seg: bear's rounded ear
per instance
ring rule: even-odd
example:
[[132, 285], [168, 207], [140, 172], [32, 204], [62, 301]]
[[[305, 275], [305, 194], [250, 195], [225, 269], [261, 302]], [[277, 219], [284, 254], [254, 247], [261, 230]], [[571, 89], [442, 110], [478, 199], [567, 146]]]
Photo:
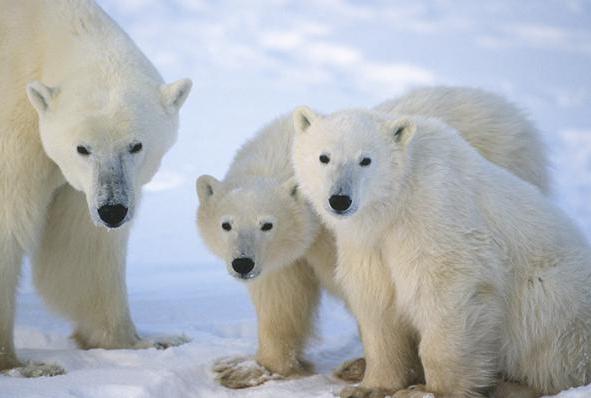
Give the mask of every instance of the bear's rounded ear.
[[402, 117], [393, 121], [388, 124], [388, 132], [393, 138], [396, 143], [403, 147], [406, 147], [413, 137], [417, 129], [416, 124], [413, 120], [407, 117]]
[[202, 175], [197, 179], [196, 184], [196, 188], [199, 199], [201, 204], [205, 204], [208, 200], [218, 192], [221, 187], [222, 183], [212, 176], [208, 175]]
[[295, 131], [298, 133], [302, 133], [306, 131], [311, 125], [319, 116], [307, 106], [302, 106], [295, 109], [292, 116], [294, 124]]
[[162, 85], [160, 88], [162, 98], [162, 102], [166, 110], [170, 113], [174, 113], [178, 112], [181, 107], [184, 103], [188, 96], [191, 90], [192, 86], [192, 81], [189, 79], [182, 79], [171, 83]]
[[298, 188], [298, 184], [295, 177], [291, 177], [291, 178], [282, 183], [281, 188], [286, 193], [295, 200], [299, 200], [300, 198], [300, 193]]
[[39, 81], [34, 81], [28, 82], [26, 89], [29, 100], [32, 106], [36, 109], [39, 114], [45, 113], [48, 109], [53, 99], [57, 92], [57, 89], [52, 88], [45, 85]]

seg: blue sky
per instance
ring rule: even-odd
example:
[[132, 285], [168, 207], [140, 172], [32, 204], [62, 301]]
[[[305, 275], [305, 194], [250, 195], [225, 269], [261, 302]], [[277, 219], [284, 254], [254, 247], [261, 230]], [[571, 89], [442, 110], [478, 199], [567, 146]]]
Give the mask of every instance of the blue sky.
[[99, 4], [130, 34], [168, 81], [190, 76], [194, 82], [193, 92], [181, 112], [181, 128], [178, 143], [167, 156], [158, 175], [146, 189], [142, 207], [134, 225], [130, 250], [130, 264], [212, 263], [217, 260], [206, 251], [197, 234], [194, 221], [197, 202], [193, 183], [200, 173], [222, 178], [236, 149], [266, 122], [304, 103], [325, 112], [347, 107], [369, 107], [418, 85], [445, 84], [478, 86], [503, 94], [527, 111], [543, 133], [551, 153], [555, 172], [555, 199], [591, 234], [591, 33], [591, 1], [572, 0], [554, 1], [494, 1], [490, 2], [425, 0], [413, 1], [290, 1], [98, 0]]

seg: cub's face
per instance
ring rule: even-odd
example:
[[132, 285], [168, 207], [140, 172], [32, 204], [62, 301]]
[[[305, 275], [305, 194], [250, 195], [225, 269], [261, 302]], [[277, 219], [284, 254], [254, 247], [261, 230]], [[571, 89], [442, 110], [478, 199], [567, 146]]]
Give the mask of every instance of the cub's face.
[[155, 87], [138, 92], [113, 93], [107, 95], [98, 88], [98, 93], [82, 93], [75, 87], [50, 88], [39, 82], [31, 82], [27, 89], [29, 98], [39, 115], [39, 130], [45, 152], [58, 166], [68, 183], [76, 189], [85, 193], [91, 218], [95, 224], [111, 228], [117, 228], [132, 219], [136, 205], [137, 195], [142, 185], [148, 182], [156, 172], [164, 155], [176, 139], [179, 109], [190, 90], [191, 83], [187, 80], [160, 87]]
[[225, 187], [223, 183], [210, 176], [201, 176], [197, 182], [197, 190], [200, 201], [198, 212], [198, 227], [205, 242], [211, 251], [225, 262], [228, 272], [233, 276], [242, 280], [250, 280], [290, 264], [305, 254], [317, 233], [318, 225], [307, 203], [299, 198], [295, 185], [290, 182], [280, 185], [269, 182], [260, 182], [249, 188]]
[[336, 222], [361, 217], [364, 209], [382, 202], [394, 200], [404, 172], [407, 157], [405, 151], [407, 142], [414, 130], [412, 123], [406, 119], [391, 120], [369, 111], [347, 111], [323, 117], [304, 107], [294, 111], [294, 122], [297, 134], [294, 141], [293, 162], [297, 180], [305, 197], [310, 200], [317, 211], [329, 222]]

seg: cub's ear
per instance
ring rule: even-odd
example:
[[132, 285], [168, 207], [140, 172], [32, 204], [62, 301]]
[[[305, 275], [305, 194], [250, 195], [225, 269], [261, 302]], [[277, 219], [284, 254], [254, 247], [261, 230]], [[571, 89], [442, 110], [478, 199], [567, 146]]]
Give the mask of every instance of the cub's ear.
[[281, 189], [285, 192], [296, 201], [300, 199], [301, 195], [298, 188], [298, 184], [295, 178], [296, 177], [291, 177], [291, 178], [281, 184]]
[[302, 106], [295, 109], [292, 116], [293, 117], [294, 127], [297, 133], [302, 133], [306, 131], [311, 125], [319, 116], [307, 106]]
[[388, 124], [388, 133], [393, 137], [394, 141], [400, 145], [400, 146], [405, 147], [410, 143], [416, 131], [416, 126], [415, 122], [411, 119], [406, 117], [402, 117], [393, 121]]
[[202, 175], [197, 179], [196, 184], [196, 188], [200, 203], [203, 204], [207, 203], [209, 199], [213, 196], [220, 190], [222, 183], [215, 178], [209, 175]]
[[161, 99], [164, 106], [166, 110], [170, 113], [177, 113], [187, 98], [191, 90], [192, 86], [192, 81], [189, 79], [182, 79], [169, 84], [165, 84], [160, 87], [161, 95]]
[[26, 89], [29, 100], [32, 105], [37, 111], [40, 115], [46, 112], [50, 106], [53, 99], [57, 93], [57, 89], [49, 87], [40, 82], [35, 80], [28, 83]]

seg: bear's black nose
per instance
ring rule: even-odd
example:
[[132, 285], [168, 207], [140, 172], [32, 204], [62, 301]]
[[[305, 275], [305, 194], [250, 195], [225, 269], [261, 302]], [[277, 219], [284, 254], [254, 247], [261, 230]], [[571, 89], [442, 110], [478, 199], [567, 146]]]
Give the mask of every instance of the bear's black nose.
[[344, 212], [345, 211], [351, 206], [352, 201], [350, 197], [346, 195], [332, 195], [329, 199], [329, 203], [331, 208], [336, 211], [340, 213]]
[[98, 209], [98, 213], [102, 221], [104, 221], [107, 226], [111, 228], [115, 228], [121, 225], [127, 214], [128, 208], [120, 204], [114, 205], [103, 205]]
[[250, 258], [244, 257], [240, 257], [242, 258], [237, 258], [232, 261], [232, 268], [239, 274], [243, 276], [248, 274], [249, 273], [253, 270], [255, 264], [253, 260]]

